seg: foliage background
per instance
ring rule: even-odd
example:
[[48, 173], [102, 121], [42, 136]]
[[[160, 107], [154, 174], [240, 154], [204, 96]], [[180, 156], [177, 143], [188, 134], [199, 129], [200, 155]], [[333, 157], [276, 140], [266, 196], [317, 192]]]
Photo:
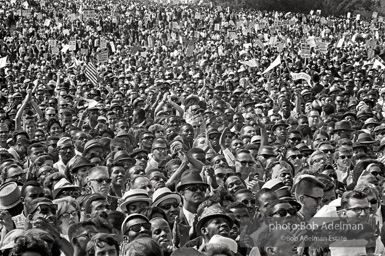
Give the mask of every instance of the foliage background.
[[323, 15], [329, 15], [336, 16], [345, 15], [351, 11], [352, 15], [360, 13], [362, 16], [371, 17], [373, 11], [377, 11], [381, 15], [385, 15], [385, 0], [211, 0], [216, 4], [224, 7], [241, 8], [255, 8], [260, 10], [290, 12], [308, 13], [312, 10], [321, 10]]

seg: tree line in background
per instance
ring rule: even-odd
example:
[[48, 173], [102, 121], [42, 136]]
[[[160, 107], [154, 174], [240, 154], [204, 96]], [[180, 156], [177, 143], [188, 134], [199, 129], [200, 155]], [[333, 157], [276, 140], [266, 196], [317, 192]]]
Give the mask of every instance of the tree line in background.
[[373, 11], [377, 11], [380, 15], [385, 15], [385, 0], [212, 0], [216, 4], [224, 7], [239, 8], [253, 8], [261, 10], [285, 12], [291, 12], [308, 13], [312, 10], [321, 10], [322, 15], [328, 15], [335, 16], [346, 15], [346, 13], [351, 12], [352, 14], [359, 13], [363, 16], [372, 16]]

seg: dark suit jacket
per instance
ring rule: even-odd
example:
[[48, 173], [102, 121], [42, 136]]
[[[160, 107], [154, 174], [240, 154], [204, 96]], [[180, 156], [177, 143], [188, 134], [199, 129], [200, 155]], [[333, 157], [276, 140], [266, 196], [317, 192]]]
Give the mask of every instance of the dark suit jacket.
[[180, 209], [180, 210], [178, 222], [175, 222], [176, 227], [175, 227], [177, 232], [176, 233], [177, 236], [176, 241], [176, 245], [180, 248], [184, 246], [188, 241], [197, 237], [195, 229], [192, 235], [190, 237], [190, 231], [191, 227], [188, 223], [187, 219], [183, 212], [183, 208]]

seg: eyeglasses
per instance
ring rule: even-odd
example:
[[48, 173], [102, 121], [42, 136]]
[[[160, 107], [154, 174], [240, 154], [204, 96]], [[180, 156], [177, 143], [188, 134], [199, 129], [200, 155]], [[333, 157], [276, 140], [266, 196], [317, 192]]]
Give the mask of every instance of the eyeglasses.
[[339, 158], [343, 160], [347, 159], [351, 159], [353, 157], [350, 155], [340, 155]]
[[297, 154], [299, 155], [293, 155], [289, 156], [289, 158], [294, 159], [302, 159], [303, 155], [301, 154]]
[[235, 160], [238, 162], [243, 166], [251, 166], [255, 164], [255, 162], [253, 161], [241, 161]]
[[37, 208], [35, 209], [40, 209], [40, 213], [46, 215], [50, 213], [55, 214], [56, 214], [57, 209], [57, 205], [55, 204], [50, 204], [52, 205], [46, 204], [42, 203], [44, 204], [38, 204]]
[[76, 190], [77, 191], [65, 191], [61, 192], [61, 195], [68, 196], [72, 196], [70, 197], [76, 198], [80, 196], [81, 192]]
[[374, 176], [385, 176], [381, 173], [376, 171], [374, 171], [370, 173]]
[[373, 204], [377, 204], [378, 202], [378, 200], [374, 198], [368, 201], [370, 202], [368, 203]]
[[293, 141], [297, 141], [300, 142], [301, 140], [301, 138], [299, 137], [294, 137], [289, 139]]
[[138, 223], [140, 224], [136, 224], [132, 226], [130, 226], [128, 230], [130, 231], [137, 232], [135, 233], [140, 232], [141, 228], [143, 227], [144, 229], [149, 230], [151, 229], [151, 224], [149, 223]]
[[101, 183], [105, 182], [109, 184], [110, 182], [111, 184], [112, 179], [108, 178], [100, 178], [96, 179], [90, 179], [90, 181], [96, 181], [97, 183]]
[[18, 178], [24, 179], [26, 177], [26, 173], [21, 173], [17, 174], [13, 176], [8, 177], [8, 179], [20, 179]]
[[192, 186], [188, 186], [184, 189], [187, 190], [189, 190], [193, 192], [195, 192], [199, 189], [200, 191], [205, 192], [207, 189], [207, 187], [203, 185], [190, 185]]
[[134, 159], [141, 160], [139, 159], [144, 160], [148, 160], [149, 159], [147, 155], [138, 155], [134, 157], [136, 158]]
[[176, 203], [161, 205], [159, 205], [160, 208], [164, 210], [168, 210], [172, 207], [176, 209], [179, 207], [179, 203], [175, 202]]
[[155, 151], [156, 150], [162, 152], [166, 152], [167, 150], [167, 148], [164, 148], [161, 147], [157, 148], [152, 149]]
[[306, 194], [304, 195], [310, 198], [311, 198], [317, 202], [318, 205], [322, 200], [324, 198], [320, 197], [314, 197]]
[[256, 200], [255, 199], [251, 199], [251, 200], [246, 199], [244, 200], [240, 201], [246, 205], [250, 204], [255, 205], [256, 204]]
[[367, 207], [361, 208], [362, 207], [357, 207], [355, 208], [350, 208], [346, 209], [349, 210], [353, 211], [358, 215], [362, 213], [362, 210], [365, 214], [369, 214], [371, 209], [372, 208]]
[[142, 138], [144, 140], [152, 140], [155, 138], [151, 136], [147, 136]]
[[329, 154], [329, 153], [332, 154], [336, 151], [333, 149], [326, 149], [321, 151], [324, 152], [322, 153]]
[[69, 218], [70, 216], [74, 217], [78, 217], [78, 212], [76, 211], [72, 211], [74, 212], [68, 213], [69, 212], [63, 213], [64, 214], [60, 215], [60, 219], [61, 217], [64, 218]]
[[74, 238], [84, 237], [87, 237], [91, 239], [91, 238], [97, 234], [96, 232], [86, 232], [88, 231], [85, 232], [81, 234]]
[[281, 216], [279, 217], [286, 217], [287, 215], [288, 214], [292, 216], [295, 216], [297, 212], [295, 209], [291, 208], [292, 209], [280, 209], [273, 213], [273, 215], [278, 214]]

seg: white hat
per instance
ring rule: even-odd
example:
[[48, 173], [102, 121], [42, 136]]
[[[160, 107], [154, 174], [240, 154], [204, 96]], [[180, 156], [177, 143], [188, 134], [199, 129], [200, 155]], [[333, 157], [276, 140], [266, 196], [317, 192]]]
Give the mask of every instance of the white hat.
[[169, 188], [165, 187], [164, 187], [156, 190], [155, 191], [153, 194], [153, 201], [152, 206], [157, 206], [162, 202], [165, 200], [170, 199], [174, 199], [178, 201], [179, 204], [182, 200], [181, 197], [178, 193], [173, 193]]
[[363, 239], [359, 239], [361, 240], [355, 240], [341, 241], [330, 244], [329, 248], [331, 253], [331, 256], [356, 256], [367, 255], [366, 252], [366, 247], [367, 241]]
[[219, 245], [227, 248], [231, 250], [232, 252], [237, 253], [238, 251], [237, 244], [233, 239], [226, 237], [225, 237], [218, 235], [214, 235], [209, 241], [207, 245], [205, 246], [209, 247], [212, 245]]

